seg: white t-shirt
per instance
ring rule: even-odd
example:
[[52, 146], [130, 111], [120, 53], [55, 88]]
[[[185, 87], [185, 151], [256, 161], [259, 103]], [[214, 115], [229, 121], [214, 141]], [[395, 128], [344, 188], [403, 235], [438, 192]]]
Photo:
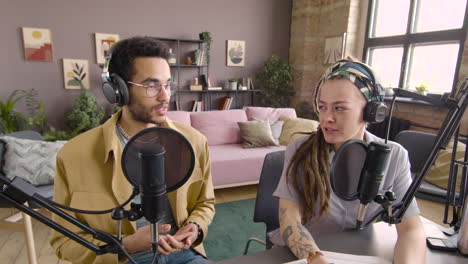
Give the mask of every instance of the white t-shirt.
[[[308, 229], [312, 236], [319, 234], [333, 233], [343, 231], [347, 229], [355, 228], [359, 203], [359, 200], [347, 201], [338, 198], [332, 190], [329, 202], [329, 211], [319, 219], [314, 218], [309, 220], [304, 226]], [[379, 193], [383, 193], [390, 190], [396, 194], [396, 200], [392, 203], [395, 205], [399, 203], [406, 192], [412, 181], [410, 169], [410, 165], [407, 151], [399, 144], [391, 141], [387, 141], [391, 148], [388, 166], [380, 188]], [[285, 154], [284, 167], [280, 181], [273, 195], [282, 198], [289, 200], [297, 204], [300, 204], [299, 196], [295, 191], [291, 181], [286, 182], [286, 171], [293, 155], [299, 147], [308, 137], [303, 137], [296, 140], [287, 147]], [[364, 223], [368, 222], [378, 211], [382, 210], [382, 206], [373, 202], [368, 205]], [[280, 235], [279, 228], [268, 234], [273, 245], [285, 245]], [[415, 198], [406, 211], [404, 217], [410, 217], [420, 214]], [[384, 143], [384, 140], [366, 131], [365, 134], [365, 139], [367, 143], [374, 141]], [[330, 154], [330, 164], [334, 154], [333, 150]]]

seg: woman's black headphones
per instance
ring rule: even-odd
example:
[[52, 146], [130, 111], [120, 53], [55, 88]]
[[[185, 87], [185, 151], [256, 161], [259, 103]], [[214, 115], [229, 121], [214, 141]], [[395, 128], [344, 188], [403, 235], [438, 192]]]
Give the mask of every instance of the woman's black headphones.
[[103, 82], [102, 86], [102, 90], [104, 95], [108, 102], [112, 104], [116, 104], [121, 107], [129, 104], [130, 98], [129, 91], [128, 87], [126, 83], [118, 74], [114, 73], [110, 75], [109, 72], [109, 65], [112, 57], [112, 53], [110, 51], [109, 54], [106, 58], [106, 62], [105, 62], [101, 76]]
[[320, 86], [326, 81], [328, 76], [332, 75], [333, 73], [339, 69], [346, 68], [351, 68], [359, 72], [359, 74], [353, 73], [355, 72], [350, 72], [358, 78], [362, 84], [368, 87], [369, 94], [369, 98], [366, 98], [368, 102], [367, 103], [364, 110], [363, 121], [370, 123], [379, 123], [385, 120], [386, 117], [387, 107], [383, 102], [383, 92], [384, 90], [380, 84], [380, 83], [373, 71], [370, 67], [363, 63], [345, 60], [342, 60], [337, 62], [329, 68], [328, 67], [327, 71], [317, 84], [315, 94], [315, 103], [318, 104], [318, 98]]
[[[365, 106], [363, 120], [369, 123], [379, 123], [384, 121], [386, 117], [387, 110], [387, 106], [382, 102], [383, 94], [380, 93], [380, 91], [384, 91], [379, 81], [373, 71], [370, 67], [363, 63], [357, 62], [348, 62], [340, 67], [347, 67], [356, 69], [360, 72], [365, 74], [365, 76], [372, 84], [370, 99]], [[365, 82], [367, 80], [362, 80]]]

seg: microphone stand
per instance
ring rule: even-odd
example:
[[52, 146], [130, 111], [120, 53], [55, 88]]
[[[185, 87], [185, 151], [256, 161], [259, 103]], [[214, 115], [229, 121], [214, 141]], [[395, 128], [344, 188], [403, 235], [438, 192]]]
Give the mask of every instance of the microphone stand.
[[[449, 96], [446, 100], [438, 102], [436, 99], [423, 96], [403, 90], [398, 89], [399, 94], [427, 102], [438, 106], [442, 105], [446, 106], [449, 110], [436, 138], [432, 149], [421, 171], [417, 174], [401, 201], [397, 204], [393, 206], [390, 200], [383, 201], [379, 200], [379, 195], [376, 199], [376, 202], [381, 203], [384, 208], [369, 220], [366, 224], [360, 228], [363, 229], [379, 217], [385, 222], [392, 224], [400, 223], [406, 211], [413, 200], [415, 195], [423, 181], [428, 171], [434, 162], [440, 149], [445, 148], [455, 131], [459, 128], [461, 120], [468, 104], [468, 78], [465, 78], [459, 90], [455, 93], [453, 97]], [[451, 198], [450, 190], [447, 190], [447, 196]], [[465, 183], [467, 179], [463, 179], [462, 183]], [[463, 201], [467, 200], [462, 197]], [[465, 172], [465, 178], [467, 177]]]
[[[121, 236], [117, 238], [107, 233], [90, 227], [82, 223], [64, 211], [55, 207], [48, 199], [38, 194], [34, 186], [18, 177], [11, 180], [0, 174], [0, 196], [16, 208], [36, 219], [44, 224], [68, 237], [99, 255], [110, 253], [116, 254], [121, 252], [124, 253], [131, 262], [135, 263], [128, 253], [125, 250], [121, 244]], [[38, 204], [64, 219], [70, 223], [78, 227], [95, 238], [108, 244], [97, 246], [47, 217], [37, 212], [24, 204], [27, 201], [32, 201]]]

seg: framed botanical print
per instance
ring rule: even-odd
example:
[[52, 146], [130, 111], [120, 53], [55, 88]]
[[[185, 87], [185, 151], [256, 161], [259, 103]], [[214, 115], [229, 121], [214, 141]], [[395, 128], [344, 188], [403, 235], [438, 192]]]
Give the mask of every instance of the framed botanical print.
[[74, 59], [67, 59], [63, 58], [64, 85], [65, 89], [90, 89], [89, 69], [88, 60]]

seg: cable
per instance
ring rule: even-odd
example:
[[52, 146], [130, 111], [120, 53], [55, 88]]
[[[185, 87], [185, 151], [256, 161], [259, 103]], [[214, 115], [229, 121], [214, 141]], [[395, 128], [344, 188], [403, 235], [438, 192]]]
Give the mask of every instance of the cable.
[[[49, 199], [42, 197], [37, 197], [42, 201], [46, 200], [53, 205], [63, 209], [79, 213], [88, 214], [102, 214], [111, 213], [115, 208], [98, 211], [83, 210], [70, 207], [57, 203]], [[137, 193], [136, 189], [133, 189], [133, 191], [130, 197], [122, 204], [116, 207], [116, 208], [121, 207], [123, 207], [129, 203], [135, 197]]]
[[397, 90], [394, 94], [392, 99], [391, 106], [389, 112], [388, 120], [387, 125], [387, 129], [385, 137], [385, 144], [387, 144], [389, 138], [391, 123], [391, 121], [393, 113], [393, 109], [396, 99], [396, 98], [398, 94], [400, 89], [395, 89]]
[[153, 259], [151, 263], [153, 264], [157, 264], [158, 262], [157, 261], [157, 257], [158, 255], [156, 251], [153, 256]]
[[113, 236], [101, 231], [97, 230], [97, 232], [113, 241], [120, 249], [123, 253], [129, 260], [131, 262], [134, 264], [138, 264], [137, 263], [124, 248], [119, 240], [117, 239]]

